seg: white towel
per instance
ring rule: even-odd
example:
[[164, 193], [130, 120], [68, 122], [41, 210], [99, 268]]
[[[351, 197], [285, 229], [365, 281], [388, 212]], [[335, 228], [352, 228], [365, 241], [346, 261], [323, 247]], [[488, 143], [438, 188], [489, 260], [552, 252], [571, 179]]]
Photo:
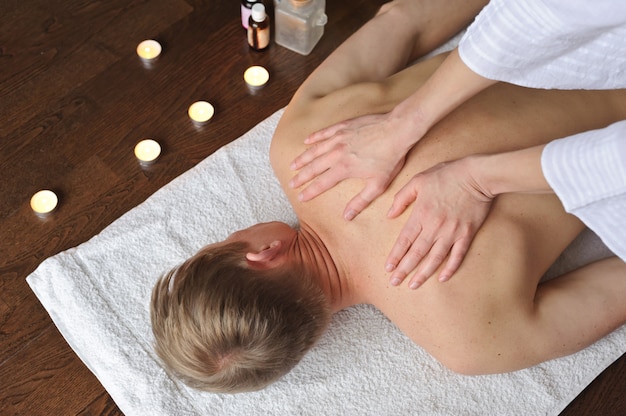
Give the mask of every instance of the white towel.
[[[296, 219], [269, 166], [268, 156], [270, 139], [280, 115], [280, 111], [258, 125], [244, 136], [221, 149], [161, 189], [143, 203], [120, 218], [88, 242], [48, 259], [28, 278], [28, 282], [69, 344], [97, 377], [126, 415], [390, 415], [556, 415], [591, 381], [626, 350], [626, 326], [581, 352], [525, 370], [501, 375], [471, 377], [455, 375], [443, 367], [399, 332], [381, 313], [369, 306], [354, 307], [336, 314], [328, 332], [295, 369], [279, 381], [262, 391], [235, 395], [214, 394], [196, 391], [169, 377], [161, 367], [153, 350], [149, 314], [149, 300], [153, 284], [160, 274], [182, 261], [206, 244], [224, 238], [232, 231], [260, 221], [281, 220], [294, 224]], [[560, 273], [586, 253], [584, 261], [608, 255], [596, 238], [577, 241], [553, 273]]]

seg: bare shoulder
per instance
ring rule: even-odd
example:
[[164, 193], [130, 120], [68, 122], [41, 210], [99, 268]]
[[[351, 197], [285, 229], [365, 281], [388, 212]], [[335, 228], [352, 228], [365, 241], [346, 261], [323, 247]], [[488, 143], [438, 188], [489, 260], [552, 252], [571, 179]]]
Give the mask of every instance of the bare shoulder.
[[303, 143], [306, 136], [316, 131], [339, 122], [364, 115], [390, 112], [397, 104], [419, 88], [441, 63], [446, 56], [443, 54], [415, 64], [382, 81], [372, 81], [360, 82], [343, 87], [325, 95], [317, 95], [309, 89], [298, 90], [285, 110], [274, 133], [270, 154], [272, 165], [279, 180], [285, 185], [293, 173], [289, 167], [290, 162], [308, 147]]

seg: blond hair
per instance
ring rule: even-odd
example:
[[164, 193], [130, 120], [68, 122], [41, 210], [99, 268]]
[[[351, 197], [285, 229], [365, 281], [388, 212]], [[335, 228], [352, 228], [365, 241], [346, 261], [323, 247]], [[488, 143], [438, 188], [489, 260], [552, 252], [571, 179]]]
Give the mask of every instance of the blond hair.
[[261, 389], [290, 371], [319, 338], [331, 319], [329, 302], [319, 287], [305, 270], [266, 271], [260, 272], [249, 268], [245, 259], [246, 246], [243, 242], [230, 244], [203, 250], [159, 279], [153, 290], [151, 302], [151, 317], [156, 352], [170, 372], [192, 387], [206, 391], [231, 393]]

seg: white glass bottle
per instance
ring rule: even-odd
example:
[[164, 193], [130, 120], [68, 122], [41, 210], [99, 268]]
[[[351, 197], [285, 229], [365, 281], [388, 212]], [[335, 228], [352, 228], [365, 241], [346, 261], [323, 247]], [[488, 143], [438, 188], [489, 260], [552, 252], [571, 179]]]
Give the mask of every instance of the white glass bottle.
[[282, 0], [279, 2], [275, 3], [275, 39], [277, 44], [303, 55], [308, 55], [317, 43], [323, 34], [325, 25], [327, 21], [327, 17], [325, 13], [325, 0]]

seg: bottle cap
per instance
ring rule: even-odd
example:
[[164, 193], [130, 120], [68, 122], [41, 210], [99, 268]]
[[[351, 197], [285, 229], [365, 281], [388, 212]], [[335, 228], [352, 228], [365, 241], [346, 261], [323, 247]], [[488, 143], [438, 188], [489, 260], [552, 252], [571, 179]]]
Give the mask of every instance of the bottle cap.
[[260, 22], [264, 20], [266, 16], [264, 4], [260, 3], [255, 3], [252, 8], [251, 15], [252, 19], [255, 21]]

